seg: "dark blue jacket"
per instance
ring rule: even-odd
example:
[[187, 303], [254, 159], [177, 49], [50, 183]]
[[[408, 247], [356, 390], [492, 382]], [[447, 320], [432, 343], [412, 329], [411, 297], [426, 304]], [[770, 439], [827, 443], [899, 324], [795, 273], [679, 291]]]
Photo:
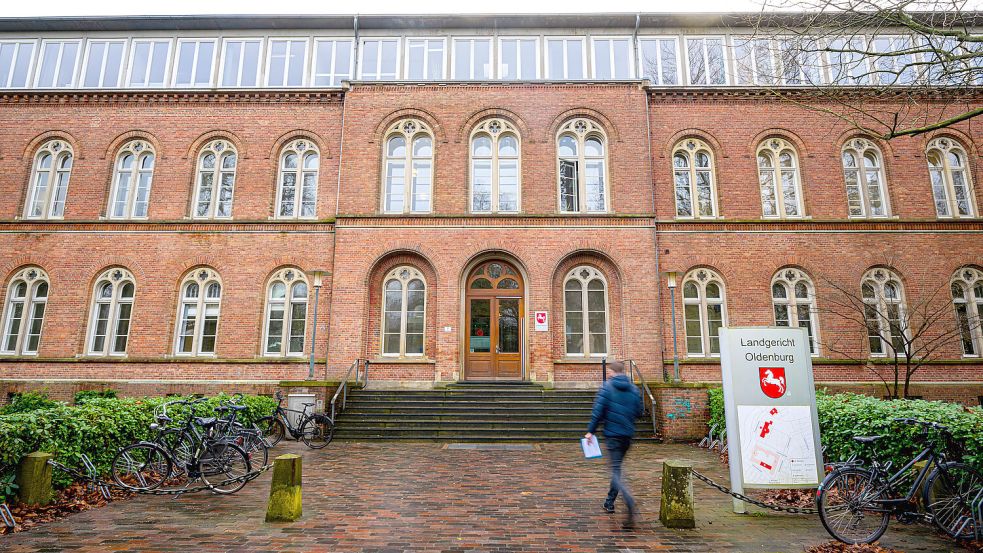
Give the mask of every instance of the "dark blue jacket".
[[588, 429], [588, 433], [594, 434], [598, 425], [602, 420], [604, 424], [603, 435], [609, 437], [632, 437], [635, 432], [635, 421], [643, 412], [642, 398], [639, 390], [626, 375], [617, 375], [608, 380], [600, 389], [595, 400], [591, 419]]

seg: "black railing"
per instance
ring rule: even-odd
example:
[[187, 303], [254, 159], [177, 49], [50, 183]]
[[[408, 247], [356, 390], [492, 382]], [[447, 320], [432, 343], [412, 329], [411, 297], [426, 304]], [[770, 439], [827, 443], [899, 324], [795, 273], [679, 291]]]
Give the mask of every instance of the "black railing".
[[[634, 360], [627, 360], [626, 363], [630, 379], [638, 384], [644, 394], [643, 399], [643, 405], [651, 419], [653, 434], [658, 434], [655, 414], [656, 402], [653, 394], [650, 389], [637, 365]], [[648, 400], [648, 404], [646, 406], [646, 396]]]
[[[354, 371], [354, 385], [360, 385], [364, 388], [367, 384], [367, 374], [370, 362], [368, 359], [356, 359], [349, 368], [345, 375], [339, 383], [338, 387], [330, 402], [331, 410], [331, 420], [334, 421], [337, 414], [345, 409], [349, 387], [349, 382]], [[339, 397], [341, 398], [341, 405], [340, 409], [336, 408]]]

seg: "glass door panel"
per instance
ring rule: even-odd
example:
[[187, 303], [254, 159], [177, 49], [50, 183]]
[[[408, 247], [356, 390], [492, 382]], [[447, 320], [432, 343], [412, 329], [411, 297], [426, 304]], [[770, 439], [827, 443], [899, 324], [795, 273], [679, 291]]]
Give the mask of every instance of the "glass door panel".
[[498, 299], [498, 353], [519, 353], [520, 349], [519, 312], [519, 299], [513, 299]]
[[491, 299], [470, 299], [470, 320], [469, 351], [472, 353], [487, 353], [491, 351]]

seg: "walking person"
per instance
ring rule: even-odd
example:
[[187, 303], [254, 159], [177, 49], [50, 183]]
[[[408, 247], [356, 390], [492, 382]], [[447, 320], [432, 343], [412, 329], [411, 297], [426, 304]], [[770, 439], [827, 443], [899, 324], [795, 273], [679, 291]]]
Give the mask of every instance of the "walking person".
[[634, 528], [638, 514], [636, 504], [627, 487], [623, 476], [622, 465], [635, 432], [635, 420], [644, 412], [640, 391], [625, 374], [625, 364], [620, 361], [614, 361], [608, 364], [608, 369], [613, 375], [600, 389], [594, 402], [591, 420], [585, 437], [589, 440], [597, 439], [594, 434], [600, 422], [604, 423], [603, 431], [611, 475], [610, 488], [602, 509], [608, 513], [615, 513], [614, 503], [619, 493], [628, 507], [628, 515], [623, 525], [626, 528]]

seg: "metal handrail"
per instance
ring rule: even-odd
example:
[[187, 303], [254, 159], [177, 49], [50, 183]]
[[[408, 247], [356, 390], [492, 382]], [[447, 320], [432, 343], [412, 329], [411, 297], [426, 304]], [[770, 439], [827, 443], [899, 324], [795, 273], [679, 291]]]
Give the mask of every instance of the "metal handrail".
[[[354, 384], [357, 385], [361, 382], [363, 389], [367, 384], [367, 374], [370, 363], [368, 359], [355, 359], [343, 378], [340, 382], [338, 387], [330, 402], [331, 406], [331, 420], [334, 421], [337, 413], [339, 413], [345, 408], [347, 401], [349, 380], [354, 370], [355, 376]], [[336, 409], [337, 401], [340, 395], [342, 401], [340, 410]]]
[[649, 410], [654, 434], [658, 433], [657, 429], [655, 409], [656, 403], [654, 396], [650, 389], [637, 365], [634, 360], [627, 360], [629, 371], [629, 377], [634, 383], [636, 374], [641, 388], [648, 397], [651, 407]]

